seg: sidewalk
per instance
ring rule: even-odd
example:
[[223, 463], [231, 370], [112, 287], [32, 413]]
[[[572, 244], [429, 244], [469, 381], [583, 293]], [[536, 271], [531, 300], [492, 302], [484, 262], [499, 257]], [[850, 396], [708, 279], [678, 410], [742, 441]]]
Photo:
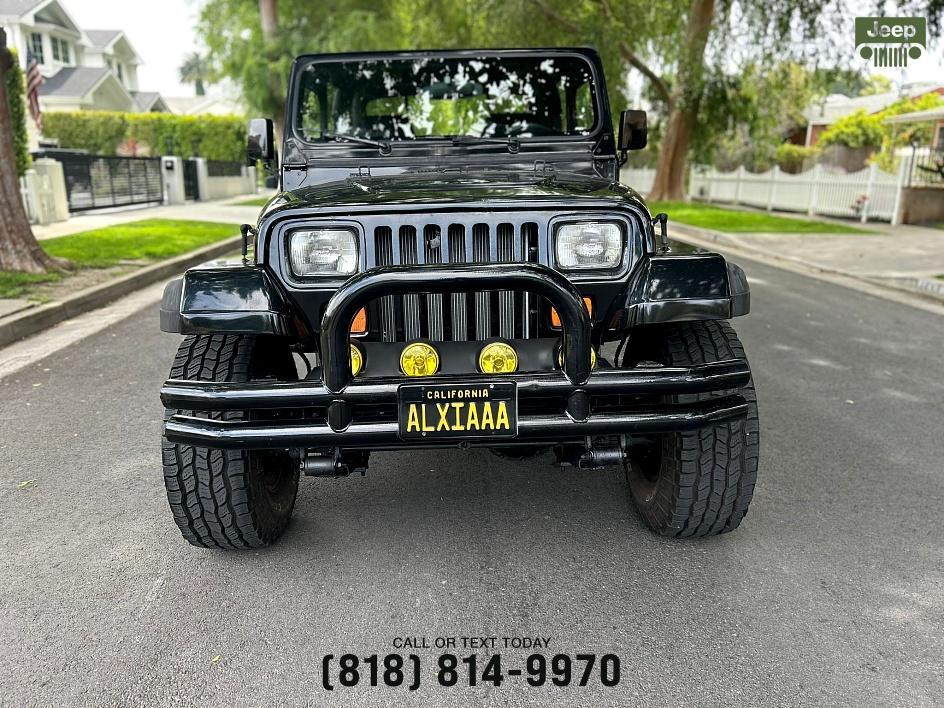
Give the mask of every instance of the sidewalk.
[[[240, 238], [235, 232], [232, 237], [174, 257], [127, 271], [79, 271], [68, 280], [72, 286], [46, 302], [23, 298], [0, 298], [0, 347], [88, 311], [155, 282], [165, 280], [197, 264], [238, 250]], [[228, 224], [255, 223], [258, 218], [261, 206], [233, 206], [241, 201], [268, 197], [272, 191], [259, 194], [250, 194], [207, 202], [200, 201], [171, 206], [126, 207], [74, 215], [65, 221], [44, 226], [33, 226], [33, 232], [39, 240], [43, 240], [130, 222], [154, 218], [216, 222]], [[94, 277], [82, 280], [82, 272], [93, 273]]]
[[233, 206], [240, 202], [252, 199], [267, 198], [273, 194], [274, 190], [260, 190], [259, 194], [249, 194], [213, 201], [193, 201], [178, 205], [136, 206], [86, 212], [71, 216], [68, 220], [43, 226], [33, 225], [33, 232], [38, 240], [46, 239], [138, 220], [155, 218], [206, 221], [226, 223], [255, 223], [261, 208], [256, 206]]
[[863, 226], [875, 234], [729, 233], [706, 229], [670, 221], [670, 231], [686, 234], [724, 246], [728, 246], [803, 265], [818, 270], [831, 272], [944, 300], [944, 281], [935, 277], [944, 274], [944, 229], [906, 225], [893, 226], [881, 223], [869, 223]]

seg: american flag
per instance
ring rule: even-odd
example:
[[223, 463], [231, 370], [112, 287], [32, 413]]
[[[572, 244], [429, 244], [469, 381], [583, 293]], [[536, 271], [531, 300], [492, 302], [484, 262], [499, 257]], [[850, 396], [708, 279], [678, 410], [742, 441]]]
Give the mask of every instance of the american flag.
[[35, 123], [38, 130], [42, 132], [42, 117], [39, 104], [38, 91], [44, 80], [39, 68], [39, 63], [32, 53], [28, 51], [27, 58], [27, 71], [26, 75], [27, 91], [27, 98], [29, 105], [30, 114]]

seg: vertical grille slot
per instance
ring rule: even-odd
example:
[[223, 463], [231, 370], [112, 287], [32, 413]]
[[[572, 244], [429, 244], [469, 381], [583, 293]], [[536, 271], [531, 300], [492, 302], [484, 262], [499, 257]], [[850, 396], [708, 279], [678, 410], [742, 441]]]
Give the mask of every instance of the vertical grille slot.
[[[445, 338], [443, 316], [443, 295], [436, 293], [426, 294], [426, 299], [428, 318], [429, 339], [442, 342]], [[441, 263], [442, 239], [441, 227], [437, 225], [427, 225], [423, 231], [423, 244], [424, 262], [428, 264], [436, 264]]]
[[[379, 299], [379, 308], [381, 327], [381, 334], [383, 342], [393, 342], [397, 341], [396, 305], [394, 296], [388, 295]], [[382, 226], [375, 229], [375, 242], [376, 260], [378, 266], [395, 264], [392, 233], [391, 227]]]
[[[451, 320], [452, 340], [457, 341], [468, 341], [467, 297], [466, 293], [452, 293], [451, 298]], [[465, 227], [460, 224], [453, 224], [449, 226], [448, 237], [448, 263], [466, 263], [466, 240], [467, 236]]]
[[[407, 341], [419, 338], [421, 334], [420, 296], [416, 294], [402, 295], [402, 302], [404, 317], [404, 335]], [[400, 263], [404, 265], [418, 265], [417, 252], [417, 229], [413, 226], [401, 226], [399, 232], [400, 254]]]
[[[478, 292], [474, 294], [475, 302], [475, 339], [484, 340], [491, 336], [491, 292]], [[486, 263], [491, 260], [490, 233], [490, 228], [488, 224], [478, 223], [473, 225], [473, 263]]]
[[[527, 222], [522, 224], [520, 238], [518, 242], [522, 250], [519, 256], [518, 260], [535, 263], [539, 262], [538, 243], [539, 233], [538, 224], [534, 222]], [[538, 316], [538, 306], [540, 299], [533, 297], [531, 293], [525, 292], [522, 299], [522, 331], [521, 336], [526, 339], [530, 337], [532, 331], [536, 333], [540, 331]]]
[[[499, 291], [498, 296], [498, 332], [500, 337], [510, 339], [515, 337], [515, 299], [516, 293], [512, 291]], [[515, 232], [514, 225], [509, 223], [500, 223], [497, 227], [497, 262], [514, 262], [515, 258]]]

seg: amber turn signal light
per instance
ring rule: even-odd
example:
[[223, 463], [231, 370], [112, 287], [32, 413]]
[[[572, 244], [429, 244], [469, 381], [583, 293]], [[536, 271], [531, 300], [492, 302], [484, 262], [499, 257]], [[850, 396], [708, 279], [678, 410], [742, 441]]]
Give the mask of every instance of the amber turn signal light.
[[[562, 325], [559, 315], [555, 308], [551, 307], [551, 326], [555, 329], [560, 329]], [[593, 309], [592, 298], [588, 297], [584, 297], [583, 300], [586, 311], [592, 317]]]
[[361, 308], [357, 313], [354, 318], [351, 326], [350, 333], [357, 335], [365, 334], [367, 331], [367, 317], [366, 308]]

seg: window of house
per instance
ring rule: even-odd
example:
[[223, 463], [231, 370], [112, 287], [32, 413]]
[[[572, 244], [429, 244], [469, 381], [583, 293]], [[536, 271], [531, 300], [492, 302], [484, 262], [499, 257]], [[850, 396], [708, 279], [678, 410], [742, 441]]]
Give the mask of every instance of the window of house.
[[64, 64], [71, 64], [70, 48], [69, 44], [66, 40], [55, 37], [51, 37], [51, 42], [53, 58], [55, 61]]
[[116, 63], [116, 70], [118, 79], [122, 81], [122, 83], [124, 78], [123, 75], [123, 67], [121, 63], [119, 62], [120, 63]]
[[41, 64], [45, 64], [43, 48], [42, 35], [38, 33], [31, 33], [30, 37], [29, 50], [33, 57]]

